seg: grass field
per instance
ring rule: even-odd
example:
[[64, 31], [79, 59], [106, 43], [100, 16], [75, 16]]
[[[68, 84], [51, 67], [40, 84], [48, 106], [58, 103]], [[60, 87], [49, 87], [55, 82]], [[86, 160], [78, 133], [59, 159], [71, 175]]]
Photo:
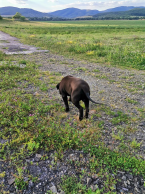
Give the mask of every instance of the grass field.
[[144, 50], [145, 40], [145, 20], [131, 21], [82, 21], [60, 22], [15, 22], [5, 20], [0, 23], [1, 29], [2, 31], [7, 32], [16, 37], [20, 38], [21, 41], [25, 43], [30, 44], [46, 49], [50, 50], [51, 52], [60, 54], [78, 59], [82, 59], [87, 60], [93, 62], [110, 64], [110, 65], [134, 68], [144, 70], [145, 68], [145, 54]]
[[[95, 193], [111, 193], [117, 180], [113, 179], [106, 173], [110, 171], [115, 174], [119, 170], [130, 171], [131, 173], [140, 175], [145, 178], [145, 160], [136, 157], [131, 153], [130, 149], [136, 150], [141, 146], [135, 139], [127, 143], [122, 134], [132, 133], [135, 129], [131, 128], [135, 118], [130, 117], [122, 112], [115, 112], [108, 107], [100, 106], [95, 108], [96, 113], [88, 120], [84, 119], [81, 123], [65, 113], [64, 112], [64, 107], [57, 103], [55, 97], [49, 98], [46, 90], [53, 89], [61, 78], [61, 75], [57, 73], [43, 72], [38, 69], [38, 65], [26, 60], [21, 61], [21, 56], [17, 58], [17, 64], [25, 64], [25, 68], [21, 68], [12, 64], [13, 57], [7, 56], [0, 52], [0, 61], [7, 61], [0, 66], [0, 137], [6, 142], [0, 144], [1, 149], [0, 154], [1, 161], [8, 161], [10, 166], [14, 165], [16, 169], [16, 176], [15, 185], [20, 191], [28, 184], [23, 181], [24, 170], [22, 164], [24, 159], [38, 152], [38, 150], [43, 149], [47, 152], [51, 150], [56, 150], [55, 162], [63, 158], [63, 151], [71, 148], [83, 150], [86, 153], [90, 153], [91, 157], [88, 165], [92, 174], [95, 172], [95, 168], [100, 168], [99, 177], [106, 177], [106, 184], [102, 190]], [[118, 66], [125, 68], [133, 68], [143, 70], [145, 69], [145, 50], [144, 46], [145, 38], [145, 21], [85, 21], [63, 22], [17, 22], [4, 20], [0, 24], [1, 30], [11, 35], [19, 38], [24, 43], [35, 45], [55, 53], [78, 59], [86, 60], [97, 63], [109, 65]], [[110, 116], [112, 125], [118, 130], [118, 134], [112, 134], [114, 139], [121, 143], [115, 150], [111, 150], [100, 140], [103, 135], [103, 121], [95, 121], [95, 117], [99, 118]], [[26, 91], [28, 87], [38, 88], [35, 94]], [[141, 118], [144, 118], [144, 109], [141, 109]], [[86, 190], [81, 193], [94, 193], [94, 192]], [[4, 172], [0, 172], [0, 178], [5, 176]], [[126, 129], [121, 126], [122, 121], [126, 125]], [[40, 159], [45, 160], [46, 156]], [[29, 180], [33, 178], [29, 176]], [[74, 193], [78, 193], [77, 189]], [[0, 187], [3, 188], [2, 183]]]

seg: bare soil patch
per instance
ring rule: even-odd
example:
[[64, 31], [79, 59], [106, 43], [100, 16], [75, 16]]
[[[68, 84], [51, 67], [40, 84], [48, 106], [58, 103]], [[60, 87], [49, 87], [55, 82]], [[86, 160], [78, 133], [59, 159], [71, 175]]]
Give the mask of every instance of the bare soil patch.
[[39, 48], [33, 46], [27, 45], [23, 45], [25, 44], [20, 43], [18, 39], [14, 37], [10, 36], [10, 35], [0, 31], [0, 50], [2, 50], [5, 54], [9, 55], [18, 54], [28, 54], [36, 52], [48, 52], [48, 50], [39, 50]]

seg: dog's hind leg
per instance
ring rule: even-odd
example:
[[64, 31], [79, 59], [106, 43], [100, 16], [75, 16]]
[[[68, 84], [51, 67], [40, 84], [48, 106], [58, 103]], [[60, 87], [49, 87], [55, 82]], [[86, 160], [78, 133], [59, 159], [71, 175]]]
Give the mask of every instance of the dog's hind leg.
[[83, 118], [83, 108], [84, 107], [80, 106], [79, 102], [74, 102], [76, 103], [72, 103], [79, 109], [79, 120], [81, 121]]
[[68, 103], [67, 96], [62, 96], [65, 106], [66, 109], [65, 110], [67, 113], [69, 111], [69, 107]]
[[85, 115], [86, 118], [88, 118], [89, 110], [89, 100], [87, 99], [84, 101], [86, 110]]

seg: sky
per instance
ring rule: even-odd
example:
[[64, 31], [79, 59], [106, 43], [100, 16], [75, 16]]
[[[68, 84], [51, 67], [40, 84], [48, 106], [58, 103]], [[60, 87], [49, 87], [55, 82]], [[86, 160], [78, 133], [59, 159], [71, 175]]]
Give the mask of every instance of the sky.
[[30, 8], [38, 11], [45, 12], [50, 12], [67, 8], [73, 8], [71, 7], [82, 9], [98, 10], [100, 11], [105, 10], [111, 8], [122, 6], [145, 6], [145, 0], [111, 0], [101, 0], [103, 1], [97, 0], [0, 0], [0, 7], [10, 6], [22, 8]]

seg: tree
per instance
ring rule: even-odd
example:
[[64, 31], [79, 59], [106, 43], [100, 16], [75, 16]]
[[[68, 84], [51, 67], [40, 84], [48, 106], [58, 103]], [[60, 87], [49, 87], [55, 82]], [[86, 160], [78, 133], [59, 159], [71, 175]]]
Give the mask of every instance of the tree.
[[16, 12], [16, 14], [11, 18], [19, 20], [24, 21], [27, 19], [18, 12]]
[[0, 16], [0, 20], [2, 20], [3, 19], [1, 15]]
[[21, 21], [25, 21], [27, 19], [23, 16], [21, 16], [20, 19]]
[[13, 19], [19, 19], [23, 16], [18, 12], [16, 12], [16, 13], [13, 17]]

